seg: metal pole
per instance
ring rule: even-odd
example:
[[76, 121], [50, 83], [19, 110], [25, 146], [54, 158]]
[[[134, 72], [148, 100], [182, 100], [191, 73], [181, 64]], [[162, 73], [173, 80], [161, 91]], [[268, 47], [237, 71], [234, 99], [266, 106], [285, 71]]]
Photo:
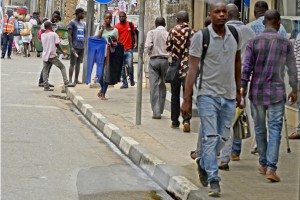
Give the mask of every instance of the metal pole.
[[88, 0], [87, 7], [86, 25], [86, 31], [87, 31], [85, 43], [84, 60], [83, 65], [82, 82], [85, 83], [86, 81], [87, 65], [88, 47], [88, 37], [93, 35], [94, 23], [94, 15], [95, 11], [94, 7], [95, 5], [95, 1], [93, 0]]
[[137, 85], [136, 104], [136, 125], [141, 125], [141, 119], [142, 101], [142, 97], [143, 71], [143, 61], [144, 41], [144, 26], [145, 6], [145, 0], [140, 0], [140, 2], [139, 9], [140, 7], [139, 14], [139, 28], [138, 47], [138, 80]]

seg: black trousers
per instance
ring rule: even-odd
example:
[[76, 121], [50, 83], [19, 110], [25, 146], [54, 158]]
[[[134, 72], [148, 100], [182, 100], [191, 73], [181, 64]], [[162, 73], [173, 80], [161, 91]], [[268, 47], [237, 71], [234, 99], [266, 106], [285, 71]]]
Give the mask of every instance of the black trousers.
[[[180, 115], [180, 98], [181, 86], [184, 94], [185, 88], [185, 78], [179, 78], [177, 75], [175, 79], [171, 84], [171, 120], [173, 125], [180, 125], [179, 119]], [[189, 123], [191, 116], [183, 116], [183, 123], [187, 122]]]

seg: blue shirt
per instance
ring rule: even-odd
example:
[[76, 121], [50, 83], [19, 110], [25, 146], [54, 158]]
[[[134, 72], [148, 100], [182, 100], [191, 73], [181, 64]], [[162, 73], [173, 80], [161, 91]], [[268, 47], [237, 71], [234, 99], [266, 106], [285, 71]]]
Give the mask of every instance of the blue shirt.
[[[258, 18], [254, 21], [246, 25], [249, 27], [254, 31], [256, 35], [258, 35], [262, 33], [265, 29], [265, 27], [263, 23], [264, 17], [265, 16], [262, 16]], [[278, 33], [289, 40], [288, 35], [285, 29], [281, 23]]]
[[[4, 23], [4, 17], [1, 22], [1, 30], [0, 28], [1, 31], [1, 35], [3, 33]], [[15, 19], [14, 24], [14, 29], [18, 29], [18, 20]], [[13, 16], [11, 16], [9, 17], [6, 15], [4, 15], [8, 17], [8, 22], [11, 18], [11, 17], [15, 17]]]

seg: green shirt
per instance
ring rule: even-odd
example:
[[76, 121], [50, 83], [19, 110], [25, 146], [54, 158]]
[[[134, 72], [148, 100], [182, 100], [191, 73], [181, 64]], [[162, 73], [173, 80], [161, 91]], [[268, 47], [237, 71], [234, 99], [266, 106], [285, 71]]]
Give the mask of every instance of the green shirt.
[[[109, 31], [108, 32], [105, 28], [102, 34], [102, 37], [106, 39], [106, 41], [108, 41], [108, 37], [111, 36], [115, 36], [118, 40], [118, 31], [115, 27], [113, 30]], [[99, 34], [100, 28], [101, 26], [99, 25], [96, 30], [95, 32], [95, 36], [97, 36]]]

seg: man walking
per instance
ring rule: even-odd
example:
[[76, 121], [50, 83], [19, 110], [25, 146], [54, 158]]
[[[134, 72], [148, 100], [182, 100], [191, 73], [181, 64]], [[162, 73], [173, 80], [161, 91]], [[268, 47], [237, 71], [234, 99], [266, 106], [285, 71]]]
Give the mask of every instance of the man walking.
[[153, 113], [152, 119], [161, 119], [161, 114], [163, 113], [164, 109], [166, 95], [165, 76], [166, 71], [168, 66], [168, 57], [169, 55], [165, 48], [165, 44], [169, 33], [165, 29], [166, 24], [164, 17], [156, 17], [155, 23], [156, 29], [152, 30], [148, 32], [145, 44], [145, 51], [150, 57], [149, 68], [149, 72], [150, 92], [151, 106]]
[[[189, 48], [190, 44], [190, 40], [194, 33], [194, 31], [188, 26], [189, 20], [189, 14], [185, 11], [179, 11], [176, 15], [177, 25], [170, 30], [169, 33], [166, 44], [167, 46], [166, 50], [171, 53], [172, 58], [172, 62], [180, 61], [178, 72], [175, 77], [175, 78], [171, 83], [171, 128], [179, 128], [180, 124], [179, 120], [180, 112], [180, 96], [181, 86], [185, 92], [185, 79], [189, 69], [188, 60]], [[181, 117], [183, 117], [183, 132], [190, 132], [190, 125], [191, 113]], [[192, 104], [192, 102], [189, 103]]]
[[[235, 4], [227, 4], [226, 7], [228, 15], [228, 20], [227, 25], [231, 25], [233, 26], [240, 31], [241, 35], [239, 39], [241, 43], [241, 60], [243, 61], [245, 56], [245, 52], [247, 44], [247, 42], [255, 37], [255, 35], [254, 31], [250, 28], [246, 26], [243, 22], [239, 20], [239, 16], [240, 16], [238, 8]], [[231, 161], [230, 160], [234, 161], [238, 161], [240, 158], [241, 148], [242, 144], [242, 140], [240, 139], [233, 138], [233, 131], [231, 128], [231, 132], [229, 140], [224, 144], [226, 145], [222, 148], [221, 157], [221, 162], [219, 165], [219, 169], [223, 170], [227, 170], [229, 169], [229, 165], [227, 164]], [[246, 111], [248, 116], [250, 116], [250, 106], [247, 102], [246, 105]]]
[[80, 21], [85, 18], [84, 9], [82, 8], [77, 8], [75, 11], [76, 18], [70, 21], [68, 25], [68, 34], [71, 53], [70, 58], [69, 79], [72, 83], [72, 81], [74, 70], [75, 67], [75, 73], [74, 84], [81, 84], [78, 79], [80, 70], [80, 65], [83, 61], [84, 53], [84, 45], [85, 41], [86, 27], [85, 23]]
[[[254, 122], [257, 146], [259, 157], [259, 166], [258, 171], [268, 179], [273, 182], [279, 182], [281, 178], [276, 174], [278, 159], [281, 134], [286, 98], [284, 78], [285, 70], [285, 66], [287, 66], [287, 72], [289, 76], [289, 83], [292, 88], [292, 92], [288, 95], [288, 99], [292, 105], [297, 101], [297, 72], [294, 54], [292, 45], [289, 40], [277, 33], [280, 27], [280, 15], [278, 11], [274, 10], [267, 10], [264, 19], [265, 30], [258, 36], [249, 42], [247, 46], [241, 85], [243, 91], [247, 91], [247, 85], [251, 75], [249, 97], [251, 104], [251, 110]], [[268, 127], [269, 137], [267, 141], [266, 115], [268, 118]]]
[[295, 132], [288, 136], [288, 139], [300, 139], [300, 96], [299, 98], [300, 92], [300, 59], [300, 34], [298, 34], [296, 38], [296, 40], [294, 46], [294, 52], [296, 59], [296, 65], [298, 73], [298, 93], [297, 91], [298, 99], [297, 103], [298, 111], [298, 124]]
[[[238, 43], [234, 36], [226, 25], [227, 17], [227, 11], [224, 3], [216, 3], [211, 5], [210, 10], [210, 16], [212, 24], [208, 26], [210, 41], [204, 61], [202, 77], [202, 87], [198, 89], [197, 93], [198, 99], [198, 110], [201, 122], [200, 135], [202, 135], [202, 153], [200, 158], [196, 159], [200, 180], [203, 186], [210, 184], [210, 189], [208, 195], [213, 196], [219, 196], [221, 191], [219, 183], [221, 179], [218, 175], [218, 167], [217, 154], [222, 148], [230, 135], [230, 129], [235, 116], [235, 109], [240, 103], [241, 62], [241, 56], [240, 52], [241, 46], [240, 42]], [[194, 36], [192, 40], [189, 55], [189, 64], [190, 68], [186, 80], [186, 85], [183, 104], [181, 108], [184, 115], [189, 113], [191, 109], [191, 103], [193, 90], [203, 50], [202, 48], [203, 36], [202, 31], [198, 31]], [[240, 35], [238, 30], [235, 31]]]
[[4, 59], [7, 51], [7, 58], [11, 60], [12, 45], [14, 37], [14, 35], [13, 33], [15, 29], [18, 29], [18, 21], [14, 19], [13, 12], [12, 10], [7, 10], [7, 14], [3, 17], [1, 24], [2, 24], [2, 38], [1, 38], [3, 41], [2, 54], [1, 58]]
[[133, 58], [133, 53], [132, 49], [138, 48], [137, 47], [137, 36], [135, 30], [134, 23], [130, 22], [127, 21], [127, 17], [125, 12], [121, 11], [123, 12], [120, 12], [119, 17], [120, 22], [114, 26], [118, 29], [119, 36], [119, 40], [124, 46], [124, 56], [122, 70], [121, 74], [122, 78], [123, 85], [119, 88], [122, 89], [128, 88], [128, 84], [126, 76], [126, 66], [127, 64], [130, 83], [130, 85], [133, 86], [135, 85], [134, 77]]

